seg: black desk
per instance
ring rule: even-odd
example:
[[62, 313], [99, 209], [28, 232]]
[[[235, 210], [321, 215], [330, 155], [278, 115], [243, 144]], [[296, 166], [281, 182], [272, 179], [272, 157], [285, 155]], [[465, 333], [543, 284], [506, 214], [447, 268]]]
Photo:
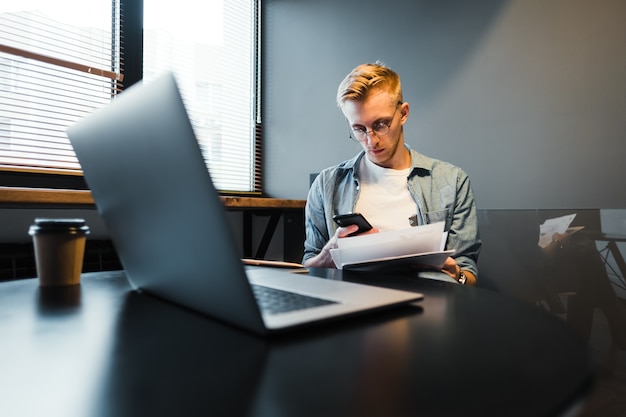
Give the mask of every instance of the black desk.
[[[259, 338], [130, 290], [123, 272], [84, 274], [81, 285], [58, 292], [41, 291], [35, 279], [0, 283], [0, 416], [118, 416], [362, 416], [536, 416], [559, 415], [579, 406], [593, 383], [592, 367], [586, 344], [556, 318], [524, 303], [485, 290], [399, 276], [384, 278], [388, 286], [418, 290], [426, 295], [420, 306], [355, 318], [308, 329], [270, 339]], [[377, 283], [372, 275], [346, 273], [342, 278]], [[313, 270], [314, 274], [341, 280], [341, 271]]]

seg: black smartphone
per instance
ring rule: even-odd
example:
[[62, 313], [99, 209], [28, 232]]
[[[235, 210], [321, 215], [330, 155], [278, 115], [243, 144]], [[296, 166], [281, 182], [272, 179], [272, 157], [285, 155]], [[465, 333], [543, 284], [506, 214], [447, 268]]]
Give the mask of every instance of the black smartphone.
[[352, 236], [372, 229], [372, 225], [366, 220], [364, 216], [359, 213], [347, 213], [333, 216], [333, 220], [341, 227], [343, 227], [355, 224], [359, 227], [357, 231], [352, 233], [347, 236]]

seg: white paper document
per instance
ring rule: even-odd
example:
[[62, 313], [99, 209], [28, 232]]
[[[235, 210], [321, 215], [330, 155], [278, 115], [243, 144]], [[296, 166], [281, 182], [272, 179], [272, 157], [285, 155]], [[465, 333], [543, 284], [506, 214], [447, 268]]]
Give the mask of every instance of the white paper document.
[[365, 266], [370, 267], [377, 265], [382, 267], [391, 264], [410, 264], [427, 268], [440, 269], [448, 256], [455, 251], [443, 251], [448, 234], [444, 232], [444, 222], [437, 223], [393, 231], [369, 234], [338, 239], [338, 248], [331, 250], [331, 256], [339, 269]]
[[574, 232], [583, 228], [584, 227], [571, 228], [569, 227], [576, 216], [576, 213], [546, 220], [540, 226], [540, 231], [538, 245], [543, 248], [547, 247], [552, 241], [554, 234], [563, 234], [567, 232]]

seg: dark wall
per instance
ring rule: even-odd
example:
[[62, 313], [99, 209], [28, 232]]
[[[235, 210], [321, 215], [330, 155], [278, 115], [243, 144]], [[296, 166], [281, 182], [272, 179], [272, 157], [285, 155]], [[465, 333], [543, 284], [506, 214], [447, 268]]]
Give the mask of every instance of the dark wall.
[[402, 75], [405, 98], [411, 105], [411, 114], [404, 131], [409, 145], [428, 155], [463, 166], [471, 178], [480, 209], [567, 208], [626, 208], [626, 196], [622, 184], [626, 171], [622, 156], [626, 155], [626, 2], [606, 0], [488, 0], [482, 2], [409, 0], [265, 0], [264, 5], [264, 89], [265, 189], [272, 197], [305, 198], [311, 173], [351, 157], [360, 148], [347, 139], [347, 126], [334, 101], [338, 83], [355, 65], [380, 59]]

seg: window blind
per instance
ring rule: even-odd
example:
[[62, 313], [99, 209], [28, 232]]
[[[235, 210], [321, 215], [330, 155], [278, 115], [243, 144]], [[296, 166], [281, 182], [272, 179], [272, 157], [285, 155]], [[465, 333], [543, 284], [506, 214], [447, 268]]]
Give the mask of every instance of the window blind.
[[0, 6], [0, 166], [13, 169], [80, 172], [80, 168], [65, 132], [67, 127], [95, 109], [108, 103], [122, 88], [123, 68], [120, 37], [122, 12], [117, 0], [60, 0], [52, 1], [29, 2], [27, 8], [17, 2]]
[[215, 0], [208, 2], [199, 2], [195, 0], [177, 0], [175, 9], [169, 4], [154, 0], [144, 0], [144, 35], [143, 78], [146, 83], [166, 72], [174, 73], [215, 187], [223, 192], [246, 193], [261, 193], [260, 145], [261, 119], [259, 104], [260, 66], [259, 34], [260, 30], [260, 2], [253, 0]]

